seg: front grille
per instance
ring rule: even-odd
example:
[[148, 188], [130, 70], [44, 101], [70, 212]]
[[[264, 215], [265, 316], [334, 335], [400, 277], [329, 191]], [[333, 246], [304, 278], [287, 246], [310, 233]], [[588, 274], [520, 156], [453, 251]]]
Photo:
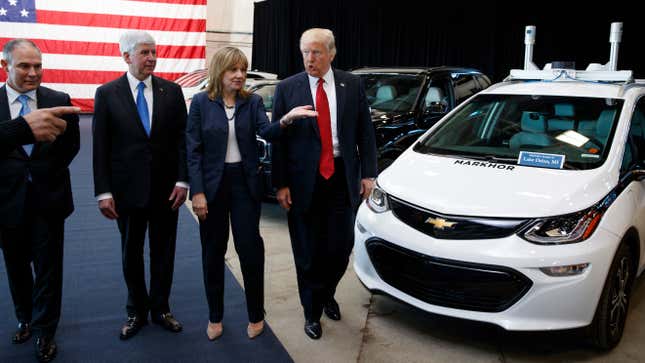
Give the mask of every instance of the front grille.
[[452, 239], [456, 240], [473, 239], [490, 239], [506, 237], [512, 235], [528, 221], [524, 219], [477, 218], [445, 215], [424, 209], [413, 205], [389, 195], [388, 200], [391, 210], [398, 219], [415, 229], [423, 233], [438, 239]]
[[486, 312], [500, 312], [506, 310], [522, 297], [532, 287], [532, 281], [518, 271], [507, 267], [464, 262], [438, 258], [422, 254], [393, 244], [377, 238], [372, 238], [365, 243], [371, 261], [381, 279], [393, 287], [424, 302], [435, 305], [466, 310]]

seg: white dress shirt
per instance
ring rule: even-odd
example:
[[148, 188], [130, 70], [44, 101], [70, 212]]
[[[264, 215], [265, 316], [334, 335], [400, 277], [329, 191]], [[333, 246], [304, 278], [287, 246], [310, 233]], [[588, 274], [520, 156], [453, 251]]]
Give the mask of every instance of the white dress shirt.
[[227, 149], [225, 157], [225, 163], [236, 163], [242, 160], [240, 151], [236, 136], [235, 127], [235, 108], [229, 108], [225, 107], [225, 110], [228, 121], [228, 136]]
[[[334, 157], [338, 157], [341, 156], [338, 138], [337, 125], [337, 109], [335, 85], [334, 75], [331, 66], [327, 73], [322, 77], [324, 81], [323, 85], [329, 104], [331, 123], [331, 129], [333, 152]], [[315, 105], [318, 85], [318, 78], [308, 75], [312, 97]]]
[[[11, 119], [14, 119], [18, 117], [22, 106], [18, 98], [22, 94], [15, 90], [8, 84], [6, 84], [6, 89]], [[25, 94], [29, 98], [27, 103], [31, 111], [37, 110], [37, 100], [36, 89], [23, 94]]]

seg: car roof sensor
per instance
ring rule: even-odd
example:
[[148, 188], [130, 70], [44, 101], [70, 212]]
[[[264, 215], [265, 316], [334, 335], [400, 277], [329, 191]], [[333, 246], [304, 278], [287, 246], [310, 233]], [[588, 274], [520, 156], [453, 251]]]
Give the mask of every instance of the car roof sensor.
[[603, 65], [598, 63], [592, 63], [584, 70], [575, 70], [575, 62], [557, 62], [547, 63], [541, 71], [532, 61], [533, 55], [533, 49], [535, 42], [536, 30], [536, 26], [526, 26], [525, 31], [525, 54], [524, 69], [514, 69], [510, 71], [510, 75], [505, 79], [506, 81], [515, 80], [565, 81], [613, 82], [623, 82], [628, 83], [633, 82], [633, 72], [630, 70], [617, 71], [617, 61], [619, 46], [622, 35], [622, 22], [615, 22], [611, 24], [610, 36], [609, 40], [611, 45], [609, 62]]

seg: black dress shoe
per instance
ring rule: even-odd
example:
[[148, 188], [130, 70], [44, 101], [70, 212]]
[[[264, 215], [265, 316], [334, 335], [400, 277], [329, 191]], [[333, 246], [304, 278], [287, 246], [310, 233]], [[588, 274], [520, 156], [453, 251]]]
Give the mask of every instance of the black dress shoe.
[[126, 322], [122, 327], [120, 332], [120, 336], [119, 336], [121, 340], [125, 340], [130, 338], [136, 335], [143, 326], [147, 325], [147, 320], [136, 315], [127, 316], [129, 317]]
[[12, 338], [12, 343], [15, 344], [21, 344], [25, 342], [30, 339], [31, 335], [31, 327], [29, 323], [19, 323], [16, 331]]
[[307, 336], [308, 336], [312, 339], [316, 340], [320, 338], [322, 334], [322, 328], [319, 321], [314, 321], [306, 320], [304, 327], [304, 330]]
[[36, 341], [35, 348], [36, 346], [36, 356], [39, 362], [48, 362], [52, 361], [55, 357], [57, 352], [57, 347], [53, 338], [45, 337], [39, 337]]
[[333, 298], [327, 302], [323, 307], [323, 310], [326, 316], [332, 320], [338, 321], [341, 320], [341, 315], [338, 303], [336, 302], [334, 298]]
[[181, 331], [183, 327], [173, 316], [169, 311], [168, 313], [158, 314], [153, 314], [152, 319], [153, 323], [160, 325], [165, 329], [175, 333]]

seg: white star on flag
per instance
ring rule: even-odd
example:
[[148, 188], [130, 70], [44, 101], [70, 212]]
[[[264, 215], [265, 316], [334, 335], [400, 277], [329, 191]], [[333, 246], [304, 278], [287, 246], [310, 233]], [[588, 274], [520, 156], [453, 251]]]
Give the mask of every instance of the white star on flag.
[[8, 11], [4, 8], [0, 8], [0, 16], [6, 16], [7, 12]]
[[28, 17], [29, 13], [27, 10], [23, 9], [22, 9], [21, 13], [20, 11], [22, 17]]
[[9, 4], [12, 6], [17, 6], [17, 0], [9, 0]]

